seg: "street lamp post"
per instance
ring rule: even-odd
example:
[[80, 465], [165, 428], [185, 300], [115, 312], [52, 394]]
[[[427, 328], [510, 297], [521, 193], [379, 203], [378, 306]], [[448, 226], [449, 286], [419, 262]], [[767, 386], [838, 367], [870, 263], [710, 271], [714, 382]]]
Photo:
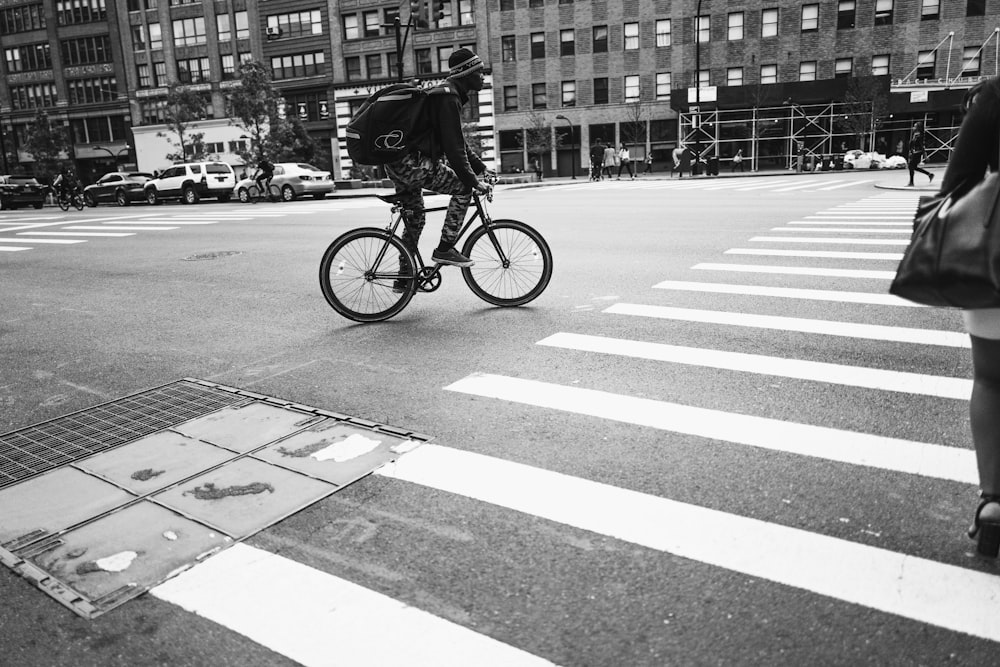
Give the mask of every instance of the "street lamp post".
[[[700, 21], [702, 0], [697, 0], [696, 11], [694, 19], [695, 59], [695, 105], [700, 118]], [[698, 175], [700, 171], [701, 145], [700, 128], [700, 121], [695, 129], [695, 151], [694, 162], [692, 166], [692, 175]]]
[[563, 120], [567, 122], [569, 126], [569, 130], [572, 149], [571, 158], [571, 178], [575, 180], [576, 178], [576, 144], [574, 135], [572, 122], [566, 116], [559, 114], [554, 117], [558, 120]]
[[131, 149], [130, 145], [126, 144], [123, 148], [118, 150], [117, 153], [108, 148], [102, 146], [96, 145], [92, 145], [91, 148], [93, 150], [101, 150], [107, 152], [115, 161], [117, 168], [118, 164], [118, 160], [123, 153], [128, 153]]

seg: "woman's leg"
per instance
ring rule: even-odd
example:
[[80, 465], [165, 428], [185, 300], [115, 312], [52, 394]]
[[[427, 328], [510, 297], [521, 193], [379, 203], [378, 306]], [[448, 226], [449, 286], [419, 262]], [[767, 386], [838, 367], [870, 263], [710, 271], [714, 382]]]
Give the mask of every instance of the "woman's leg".
[[970, 423], [976, 454], [982, 493], [989, 495], [1000, 495], [1000, 309], [969, 310], [963, 313], [972, 343], [973, 377], [973, 388], [970, 403]]

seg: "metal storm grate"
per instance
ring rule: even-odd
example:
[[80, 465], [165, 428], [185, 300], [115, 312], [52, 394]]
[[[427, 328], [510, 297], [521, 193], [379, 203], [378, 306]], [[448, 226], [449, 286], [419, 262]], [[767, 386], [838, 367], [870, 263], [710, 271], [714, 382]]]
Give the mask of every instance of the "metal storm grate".
[[18, 430], [0, 435], [0, 488], [98, 452], [105, 451], [136, 439], [228, 406], [249, 402], [250, 397], [188, 380], [180, 380], [165, 385]]

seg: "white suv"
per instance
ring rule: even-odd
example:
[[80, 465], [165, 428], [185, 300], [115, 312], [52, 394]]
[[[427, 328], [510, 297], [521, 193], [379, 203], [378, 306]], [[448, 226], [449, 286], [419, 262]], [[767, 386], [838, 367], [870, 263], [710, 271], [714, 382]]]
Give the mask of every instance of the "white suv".
[[236, 178], [231, 166], [227, 163], [211, 161], [181, 164], [168, 167], [159, 176], [145, 183], [144, 187], [145, 199], [150, 204], [158, 204], [167, 199], [178, 199], [187, 204], [194, 204], [204, 197], [214, 197], [224, 202], [231, 198], [236, 184]]

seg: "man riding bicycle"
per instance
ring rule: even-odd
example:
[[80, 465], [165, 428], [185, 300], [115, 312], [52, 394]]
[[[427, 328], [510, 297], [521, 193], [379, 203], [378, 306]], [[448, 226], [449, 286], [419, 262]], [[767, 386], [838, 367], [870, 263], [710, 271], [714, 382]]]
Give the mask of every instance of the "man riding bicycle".
[[[414, 150], [401, 159], [385, 165], [388, 176], [394, 183], [398, 200], [403, 208], [413, 213], [404, 217], [405, 230], [401, 240], [408, 249], [416, 253], [419, 237], [425, 223], [423, 188], [451, 196], [438, 247], [433, 251], [432, 258], [436, 263], [464, 267], [472, 266], [474, 262], [463, 255], [454, 247], [472, 197], [473, 192], [486, 193], [491, 186], [479, 180], [478, 175], [492, 176], [478, 156], [467, 147], [462, 129], [462, 107], [468, 102], [470, 91], [481, 91], [484, 85], [484, 65], [481, 59], [467, 48], [459, 48], [450, 55], [448, 63], [450, 71], [446, 83], [428, 89], [426, 118], [430, 120], [422, 132], [418, 132], [413, 141]], [[401, 273], [412, 270], [405, 257], [401, 257]]]
[[258, 171], [255, 180], [260, 195], [266, 197], [270, 194], [269, 188], [274, 172], [274, 165], [262, 154], [257, 164]]
[[77, 185], [75, 176], [72, 171], [64, 165], [60, 165], [60, 170], [53, 182], [53, 188], [55, 191], [57, 198], [63, 197], [73, 192]]

